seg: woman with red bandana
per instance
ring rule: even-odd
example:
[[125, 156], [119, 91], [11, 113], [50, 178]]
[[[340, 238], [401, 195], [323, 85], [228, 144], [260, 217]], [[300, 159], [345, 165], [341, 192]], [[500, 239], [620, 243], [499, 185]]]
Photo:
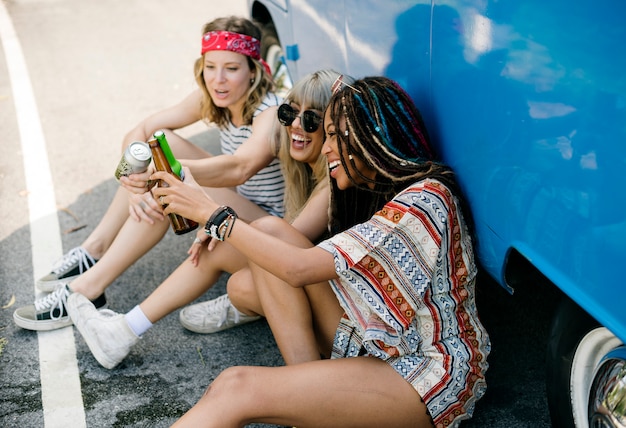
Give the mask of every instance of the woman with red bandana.
[[[251, 221], [267, 215], [283, 216], [284, 183], [279, 163], [269, 143], [280, 99], [273, 93], [274, 87], [269, 69], [260, 56], [261, 31], [248, 19], [237, 17], [218, 18], [204, 26], [201, 44], [201, 57], [196, 60], [194, 71], [198, 88], [177, 104], [145, 118], [124, 137], [122, 150], [134, 141], [149, 141], [156, 130], [164, 130], [174, 155], [192, 171], [197, 180], [213, 198], [238, 209], [242, 216]], [[73, 291], [79, 291], [100, 307], [106, 304], [104, 290], [122, 273], [156, 244], [168, 230], [169, 224], [161, 205], [152, 195], [149, 177], [154, 170], [151, 166], [145, 173], [121, 177], [121, 185], [102, 220], [80, 247], [71, 250], [60, 259], [50, 273], [37, 281], [38, 289], [51, 293], [31, 305], [19, 308], [14, 313], [14, 320], [19, 327], [32, 330], [52, 330], [72, 324], [65, 307], [67, 296]], [[214, 156], [173, 132], [199, 121], [218, 125], [222, 155]]]

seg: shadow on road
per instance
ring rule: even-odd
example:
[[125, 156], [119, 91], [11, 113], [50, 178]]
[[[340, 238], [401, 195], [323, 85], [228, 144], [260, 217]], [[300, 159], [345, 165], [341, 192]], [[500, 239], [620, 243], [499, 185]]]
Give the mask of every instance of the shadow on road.
[[[282, 360], [266, 322], [261, 321], [213, 335], [200, 335], [188, 332], [179, 324], [177, 310], [147, 332], [125, 361], [112, 371], [98, 365], [80, 336], [75, 334], [84, 405], [89, 426], [108, 427], [166, 427], [197, 402], [208, 384], [224, 369], [233, 365], [283, 365]], [[479, 402], [473, 419], [464, 424], [468, 427], [550, 427], [545, 395], [544, 370], [547, 329], [556, 295], [538, 281], [518, 288], [514, 297], [481, 272], [477, 292], [480, 315], [491, 336], [493, 345], [487, 377], [488, 389], [484, 398]], [[32, 302], [34, 294], [29, 227], [23, 227], [0, 242], [0, 306], [4, 306], [14, 295], [16, 302], [12, 307], [0, 309], [0, 380], [0, 426], [43, 426], [37, 335], [14, 326], [12, 314], [15, 308]], [[162, 241], [106, 289], [110, 308], [118, 312], [126, 312], [141, 301], [185, 259], [194, 234], [177, 236], [170, 230]], [[73, 204], [58, 213], [64, 251], [80, 244], [97, 224], [118, 186], [117, 182], [112, 178], [79, 196]], [[202, 297], [200, 301], [220, 296], [225, 290], [225, 274], [217, 285]], [[200, 134], [195, 138], [201, 143], [206, 143], [209, 134]]]

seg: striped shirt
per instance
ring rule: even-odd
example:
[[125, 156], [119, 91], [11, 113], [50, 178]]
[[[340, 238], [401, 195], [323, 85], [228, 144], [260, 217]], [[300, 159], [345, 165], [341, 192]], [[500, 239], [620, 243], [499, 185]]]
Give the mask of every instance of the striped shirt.
[[[284, 181], [280, 166], [279, 160], [275, 157], [270, 164], [262, 169], [256, 174], [244, 183], [237, 187], [237, 192], [241, 195], [259, 206], [272, 215], [282, 217], [284, 213], [283, 198], [284, 200]], [[252, 125], [246, 125], [238, 127], [231, 123], [226, 126], [220, 128], [220, 141], [222, 154], [232, 154], [252, 135]], [[263, 111], [269, 107], [279, 105], [281, 101], [279, 97], [269, 92], [256, 110], [253, 115], [253, 120]], [[262, 143], [270, 144], [268, 140]]]
[[345, 313], [337, 330], [333, 346], [333, 358], [351, 357], [365, 355], [379, 358], [386, 362], [413, 386], [423, 399], [437, 427], [457, 426], [460, 421], [471, 417], [476, 402], [486, 391], [485, 375], [488, 365], [486, 361], [491, 346], [488, 335], [478, 318], [475, 300], [475, 283], [477, 271], [470, 237], [455, 199], [443, 184], [430, 178], [412, 185], [396, 196], [369, 220], [323, 242], [318, 245], [333, 254], [339, 279], [330, 282]]

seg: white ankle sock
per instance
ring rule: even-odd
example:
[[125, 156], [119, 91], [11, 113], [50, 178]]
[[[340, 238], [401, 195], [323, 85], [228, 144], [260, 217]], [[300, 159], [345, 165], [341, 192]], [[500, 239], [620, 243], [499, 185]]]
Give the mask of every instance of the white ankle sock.
[[137, 336], [141, 336], [143, 334], [152, 327], [152, 323], [145, 315], [139, 306], [137, 305], [130, 311], [125, 315], [125, 319], [131, 329]]

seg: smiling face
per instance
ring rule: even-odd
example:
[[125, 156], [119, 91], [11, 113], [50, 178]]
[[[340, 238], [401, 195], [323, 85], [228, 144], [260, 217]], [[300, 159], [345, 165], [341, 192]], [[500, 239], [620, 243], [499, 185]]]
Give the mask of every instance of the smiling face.
[[287, 131], [290, 136], [290, 156], [295, 160], [309, 164], [312, 168], [319, 158], [324, 140], [324, 131], [321, 125], [314, 132], [306, 132], [303, 128], [301, 115], [304, 111], [308, 110], [313, 112], [321, 117], [323, 113], [305, 104], [301, 106], [292, 101], [289, 105], [296, 111], [298, 115], [288, 127], [287, 125]]
[[217, 107], [226, 108], [231, 112], [231, 120], [236, 124], [240, 121], [242, 108], [246, 100], [246, 95], [251, 85], [250, 80], [255, 78], [255, 72], [249, 68], [248, 59], [245, 55], [229, 51], [209, 51], [204, 54], [204, 67], [203, 76], [205, 85], [213, 102]]
[[[344, 190], [355, 185], [354, 183], [361, 184], [366, 182], [362, 176], [372, 180], [376, 177], [376, 171], [369, 167], [356, 154], [352, 155], [352, 159], [343, 159], [347, 169], [342, 165], [341, 156], [348, 156], [346, 152], [345, 143], [339, 140], [338, 134], [345, 135], [346, 129], [345, 121], [342, 117], [339, 124], [340, 129], [336, 129], [334, 124], [331, 118], [330, 109], [326, 109], [324, 120], [324, 125], [326, 136], [322, 151], [327, 158], [330, 177], [336, 181], [338, 188]], [[373, 188], [373, 183], [367, 182], [368, 187]], [[341, 144], [344, 144], [340, 153], [339, 146]]]

